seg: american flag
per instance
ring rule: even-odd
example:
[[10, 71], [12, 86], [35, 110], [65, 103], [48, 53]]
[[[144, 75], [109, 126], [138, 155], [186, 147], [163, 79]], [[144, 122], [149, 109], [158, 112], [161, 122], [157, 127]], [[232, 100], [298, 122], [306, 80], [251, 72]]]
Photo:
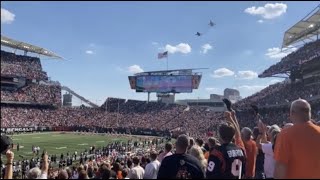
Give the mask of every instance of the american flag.
[[166, 51], [162, 53], [158, 53], [158, 59], [167, 58], [168, 56], [168, 51]]

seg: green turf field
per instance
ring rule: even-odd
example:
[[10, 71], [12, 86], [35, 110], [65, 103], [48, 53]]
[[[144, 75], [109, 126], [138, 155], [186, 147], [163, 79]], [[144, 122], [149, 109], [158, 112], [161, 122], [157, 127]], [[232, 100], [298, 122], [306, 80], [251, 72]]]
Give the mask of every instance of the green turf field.
[[127, 142], [128, 139], [131, 139], [131, 137], [117, 137], [109, 135], [98, 135], [100, 134], [92, 135], [71, 134], [51, 133], [34, 133], [30, 134], [22, 134], [10, 136], [12, 138], [15, 145], [18, 143], [20, 144], [20, 149], [18, 152], [15, 147], [13, 151], [15, 154], [15, 160], [23, 159], [18, 155], [21, 155], [29, 159], [33, 157], [32, 150], [32, 145], [39, 146], [40, 150], [39, 156], [41, 156], [42, 151], [45, 149], [50, 156], [56, 154], [59, 158], [62, 152], [65, 156], [68, 151], [72, 154], [76, 151], [78, 152], [78, 155], [87, 148], [88, 151], [90, 146], [94, 145], [98, 148], [104, 146], [108, 143], [114, 141], [122, 141]]

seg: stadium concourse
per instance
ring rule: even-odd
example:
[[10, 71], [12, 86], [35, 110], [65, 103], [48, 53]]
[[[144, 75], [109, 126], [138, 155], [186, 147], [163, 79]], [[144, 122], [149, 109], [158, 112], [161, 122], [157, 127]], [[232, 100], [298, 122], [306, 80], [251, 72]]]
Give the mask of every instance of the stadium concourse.
[[[123, 142], [118, 141], [107, 143], [98, 147], [92, 146], [81, 149], [71, 153], [63, 153], [58, 157], [48, 152], [40, 153], [37, 143], [32, 147], [35, 156], [30, 159], [14, 156], [18, 151], [24, 142], [17, 144], [14, 139], [12, 146], [14, 150], [5, 150], [6, 159], [1, 159], [1, 178], [44, 179], [134, 179], [179, 178], [183, 179], [198, 178], [202, 179], [227, 178], [239, 179], [290, 178], [320, 178], [320, 160], [319, 156], [320, 148], [320, 84], [319, 69], [315, 69], [312, 75], [302, 70], [310, 68], [308, 64], [313, 63], [319, 67], [320, 49], [320, 39], [306, 44], [298, 50], [285, 57], [278, 63], [265, 70], [259, 77], [266, 77], [287, 72], [294, 69], [299, 71], [298, 75], [282, 82], [271, 85], [260, 91], [235, 103], [225, 112], [213, 112], [204, 107], [170, 104], [113, 98], [108, 98], [102, 106], [97, 108], [85, 107], [64, 107], [61, 103], [61, 84], [48, 80], [47, 73], [43, 70], [39, 58], [1, 51], [1, 131], [6, 134], [44, 131], [70, 133], [70, 137], [75, 135], [86, 136], [95, 136], [99, 134], [108, 134], [111, 138], [115, 137], [133, 135], [154, 136], [150, 138], [137, 138], [139, 140]], [[175, 144], [171, 141], [172, 137], [176, 138]], [[255, 105], [259, 109], [254, 109], [251, 105]], [[59, 142], [54, 142], [60, 147]], [[47, 147], [39, 147], [43, 150]]]

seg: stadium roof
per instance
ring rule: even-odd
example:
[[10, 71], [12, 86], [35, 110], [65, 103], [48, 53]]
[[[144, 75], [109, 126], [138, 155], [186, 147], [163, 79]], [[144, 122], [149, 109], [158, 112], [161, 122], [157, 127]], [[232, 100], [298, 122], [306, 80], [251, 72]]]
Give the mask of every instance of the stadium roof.
[[48, 57], [56, 58], [59, 59], [63, 59], [63, 58], [56, 54], [50, 51], [40, 47], [23, 42], [19, 41], [6, 37], [2, 35], [1, 36], [1, 46], [4, 46], [9, 47], [15, 49], [19, 49], [25, 51], [39, 54], [44, 55]]
[[292, 44], [309, 39], [309, 40], [313, 40], [312, 38], [320, 34], [320, 4], [314, 9], [305, 17], [289, 29], [286, 31], [283, 39], [282, 48], [286, 47]]

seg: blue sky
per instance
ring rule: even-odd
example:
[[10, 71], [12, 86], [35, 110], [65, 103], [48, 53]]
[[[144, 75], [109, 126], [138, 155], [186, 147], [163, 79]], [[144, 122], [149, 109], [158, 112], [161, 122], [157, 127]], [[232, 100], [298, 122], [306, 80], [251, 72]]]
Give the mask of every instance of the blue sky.
[[[43, 57], [42, 62], [44, 69], [52, 79], [59, 81], [85, 97], [100, 104], [108, 97], [115, 97], [146, 100], [147, 94], [137, 93], [129, 88], [128, 76], [139, 70], [149, 71], [166, 69], [166, 60], [157, 60], [157, 53], [169, 49], [169, 69], [206, 67], [210, 69], [202, 71], [203, 77], [199, 89], [190, 94], [178, 94], [175, 99], [194, 98], [208, 98], [211, 93], [223, 94], [224, 88], [234, 88], [239, 89], [242, 96], [247, 96], [278, 80], [274, 78], [261, 79], [256, 77], [256, 73], [260, 73], [271, 65], [279, 61], [285, 53], [279, 53], [284, 32], [302, 18], [320, 3], [317, 2], [250, 2], [1, 2], [1, 34], [19, 40], [43, 47], [63, 56], [66, 60], [54, 60]], [[213, 20], [217, 25], [208, 30], [208, 20]], [[206, 32], [203, 36], [198, 37], [194, 35], [197, 31]], [[154, 94], [151, 99], [156, 99]]]

